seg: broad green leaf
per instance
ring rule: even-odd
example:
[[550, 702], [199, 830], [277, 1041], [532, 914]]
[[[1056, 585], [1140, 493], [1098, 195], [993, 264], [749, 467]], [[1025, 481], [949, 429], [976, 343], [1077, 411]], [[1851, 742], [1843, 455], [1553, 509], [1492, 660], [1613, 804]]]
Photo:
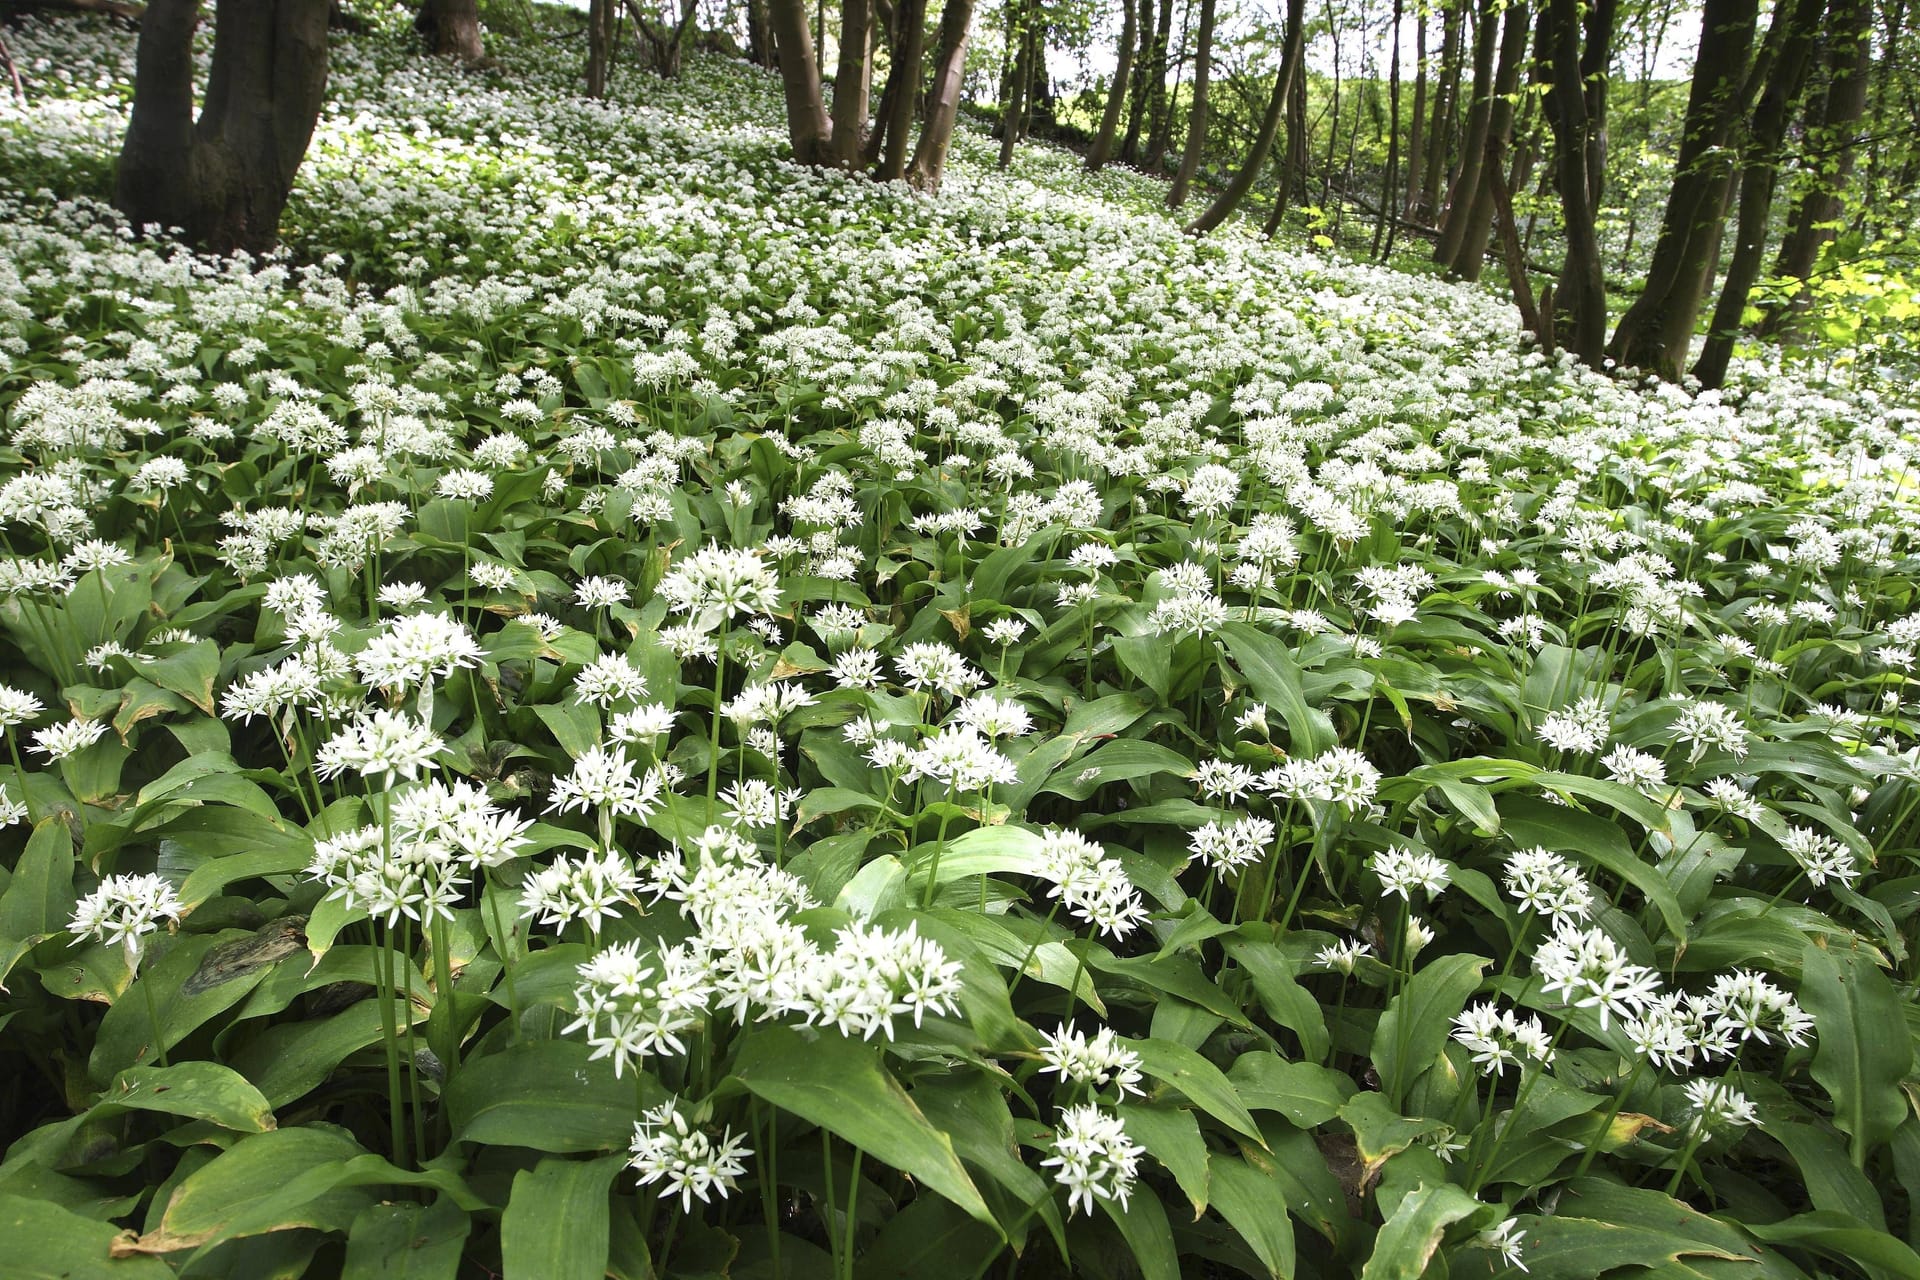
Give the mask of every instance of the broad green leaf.
[[[863, 1280], [919, 1280], [938, 1275], [975, 1275], [1005, 1248], [1000, 1236], [942, 1197], [920, 1196], [886, 1222], [874, 1239], [860, 1250], [855, 1260], [855, 1274]], [[792, 1267], [791, 1255], [797, 1242], [788, 1239], [786, 1266]]]
[[1525, 795], [1505, 794], [1498, 801], [1507, 835], [1517, 846], [1538, 846], [1567, 854], [1607, 872], [1631, 885], [1658, 911], [1669, 933], [1678, 940], [1687, 938], [1687, 916], [1666, 876], [1640, 858], [1619, 826], [1600, 817]]
[[1873, 963], [1856, 953], [1839, 953], [1810, 940], [1803, 950], [1803, 982], [1798, 996], [1815, 1023], [1816, 1046], [1810, 1072], [1833, 1100], [1835, 1123], [1850, 1136], [1849, 1152], [1856, 1167], [1863, 1167], [1867, 1154], [1884, 1143], [1907, 1115], [1908, 1105], [1899, 1087], [1913, 1065], [1913, 1034], [1906, 1023], [1902, 1003], [1889, 980]]
[[38, 943], [65, 930], [77, 898], [73, 882], [76, 865], [73, 840], [65, 821], [57, 817], [45, 817], [34, 829], [0, 898], [0, 986], [4, 986], [11, 968]]
[[1111, 783], [1166, 773], [1184, 777], [1192, 772], [1193, 762], [1186, 756], [1158, 744], [1136, 739], [1122, 739], [1106, 743], [1061, 769], [1042, 787], [1042, 791], [1058, 794], [1075, 801], [1085, 800], [1101, 787]]
[[1145, 1280], [1181, 1280], [1181, 1269], [1169, 1222], [1159, 1198], [1144, 1188], [1137, 1188], [1124, 1208], [1107, 1199], [1097, 1199], [1098, 1206], [1118, 1228]]
[[1759, 1240], [1778, 1246], [1808, 1250], [1899, 1280], [1920, 1280], [1920, 1254], [1893, 1235], [1867, 1225], [1851, 1215], [1830, 1209], [1802, 1214], [1778, 1223], [1749, 1224], [1748, 1229]]
[[1245, 675], [1256, 698], [1265, 703], [1288, 727], [1290, 751], [1298, 757], [1319, 756], [1338, 741], [1326, 712], [1308, 705], [1302, 688], [1300, 668], [1283, 642], [1243, 622], [1229, 622], [1220, 631], [1236, 666]]
[[1850, 1162], [1843, 1137], [1823, 1126], [1762, 1117], [1766, 1134], [1780, 1143], [1794, 1160], [1814, 1209], [1846, 1213], [1881, 1231], [1886, 1228], [1881, 1193], [1867, 1175]]
[[1229, 1128], [1258, 1143], [1265, 1142], [1262, 1134], [1226, 1075], [1216, 1066], [1190, 1048], [1164, 1040], [1149, 1039], [1124, 1041], [1139, 1054], [1144, 1073], [1168, 1086]]
[[358, 1144], [341, 1130], [307, 1125], [245, 1137], [185, 1180], [174, 1192], [156, 1229], [123, 1246], [132, 1253], [170, 1253], [246, 1236], [297, 1228], [343, 1232], [373, 1198], [362, 1189], [337, 1187], [330, 1182], [302, 1183], [304, 1177], [337, 1170], [362, 1152]]
[[1291, 1031], [1299, 1038], [1302, 1056], [1316, 1062], [1325, 1058], [1332, 1044], [1320, 1004], [1297, 982], [1295, 966], [1285, 952], [1271, 942], [1255, 938], [1235, 938], [1222, 943], [1229, 955], [1248, 975], [1263, 1009], [1274, 1022]]
[[1594, 1176], [1565, 1183], [1553, 1216], [1523, 1216], [1522, 1255], [1530, 1280], [1586, 1280], [1627, 1267], [1657, 1268], [1686, 1259], [1716, 1259], [1747, 1262], [1757, 1261], [1757, 1252], [1740, 1229], [1701, 1214], [1656, 1191], [1623, 1187]]
[[826, 1129], [947, 1198], [981, 1222], [998, 1229], [997, 1223], [957, 1156], [950, 1136], [934, 1127], [885, 1068], [873, 1047], [829, 1032], [807, 1036], [792, 1028], [775, 1025], [756, 1029], [741, 1039], [730, 1079], [767, 1102]]
[[211, 1061], [189, 1061], [166, 1067], [134, 1067], [120, 1073], [95, 1108], [137, 1109], [205, 1120], [234, 1131], [261, 1132], [274, 1128], [272, 1107], [258, 1089], [231, 1068]]
[[[514, 1176], [509, 1200], [501, 1216], [500, 1230], [503, 1280], [603, 1280], [609, 1249], [610, 1212], [608, 1196], [615, 1177], [625, 1165], [625, 1157], [617, 1155], [585, 1162], [548, 1158]], [[658, 1188], [642, 1188], [641, 1195], [654, 1195]]]
[[82, 1216], [47, 1201], [0, 1192], [0, 1267], [9, 1280], [171, 1280], [175, 1272], [159, 1259], [143, 1257], [117, 1257], [110, 1251], [120, 1232], [114, 1225]]
[[1130, 1137], [1171, 1173], [1191, 1204], [1196, 1221], [1204, 1212], [1208, 1202], [1208, 1151], [1193, 1113], [1185, 1108], [1129, 1102], [1119, 1107], [1116, 1112]]
[[1489, 961], [1479, 956], [1456, 954], [1441, 957], [1420, 967], [1380, 1017], [1372, 1041], [1371, 1056], [1386, 1098], [1396, 1107], [1403, 1103], [1414, 1080], [1432, 1065], [1446, 1044], [1454, 1020], [1478, 986]]
[[1448, 1227], [1481, 1211], [1486, 1206], [1453, 1183], [1422, 1184], [1404, 1196], [1377, 1234], [1373, 1249], [1361, 1273], [1361, 1280], [1417, 1280], [1424, 1275]]
[[1330, 1121], [1358, 1089], [1350, 1076], [1314, 1063], [1285, 1061], [1271, 1052], [1257, 1051], [1238, 1055], [1227, 1075], [1248, 1109], [1278, 1112], [1299, 1128], [1311, 1129]]
[[103, 1083], [130, 1066], [156, 1059], [156, 1030], [168, 1049], [243, 999], [269, 970], [259, 967], [210, 987], [190, 983], [207, 954], [220, 945], [254, 937], [247, 931], [226, 931], [219, 934], [181, 937], [158, 961], [143, 969], [136, 981], [114, 1001], [101, 1022], [89, 1064], [90, 1075]]
[[[446, 1090], [445, 1107], [455, 1141], [521, 1147], [554, 1154], [624, 1149], [631, 1140], [636, 1113], [635, 1083], [629, 1078], [616, 1078], [607, 1060], [592, 1060], [589, 1047], [571, 1040], [531, 1041], [477, 1058], [464, 1066]], [[661, 1089], [645, 1076], [643, 1094], [648, 1105], [660, 1101]]]
[[1293, 1276], [1295, 1260], [1295, 1243], [1292, 1221], [1285, 1208], [1285, 1191], [1271, 1170], [1260, 1169], [1237, 1156], [1214, 1151], [1208, 1161], [1210, 1203], [1242, 1237], [1275, 1280]]
[[[951, 838], [941, 853], [936, 880], [941, 885], [978, 876], [1009, 872], [1034, 874], [1041, 843], [1040, 835], [1020, 827], [1001, 825], [974, 828]], [[910, 900], [917, 902], [932, 868], [929, 846], [922, 846], [929, 850], [929, 856], [916, 864], [907, 879]]]
[[407, 1202], [372, 1205], [358, 1213], [349, 1230], [342, 1280], [455, 1280], [470, 1227], [469, 1216], [444, 1195], [429, 1207]]
[[[1022, 1218], [1039, 1217], [1065, 1251], [1064, 1225], [1045, 1179], [1021, 1159], [1014, 1122], [1007, 1097], [997, 1081], [980, 1071], [966, 1071], [920, 1080], [910, 1096], [934, 1126], [949, 1136], [959, 1158], [991, 1180], [982, 1186], [1010, 1238], [1017, 1242], [1024, 1237]], [[990, 1194], [996, 1186], [1005, 1194]]]

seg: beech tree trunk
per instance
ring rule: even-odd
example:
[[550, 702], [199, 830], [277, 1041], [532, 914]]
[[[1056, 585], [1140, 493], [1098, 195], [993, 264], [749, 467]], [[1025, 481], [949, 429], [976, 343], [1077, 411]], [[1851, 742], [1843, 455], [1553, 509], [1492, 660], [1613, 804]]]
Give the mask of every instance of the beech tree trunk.
[[894, 33], [891, 43], [891, 62], [880, 105], [876, 136], [882, 143], [874, 176], [883, 181], [904, 179], [924, 50], [926, 0], [894, 0]]
[[429, 52], [437, 56], [451, 56], [468, 65], [481, 61], [483, 55], [482, 38], [476, 0], [425, 0], [416, 21], [416, 28], [426, 41]]
[[1215, 0], [1201, 0], [1200, 26], [1197, 41], [1193, 98], [1189, 113], [1187, 136], [1181, 159], [1169, 191], [1167, 203], [1169, 208], [1178, 208], [1185, 202], [1191, 183], [1197, 172], [1205, 148], [1209, 108], [1208, 98], [1211, 67], [1211, 48], [1215, 18]]
[[[1171, 49], [1171, 22], [1173, 11], [1173, 0], [1166, 0], [1161, 13], [1161, 20], [1153, 52], [1143, 166], [1148, 172], [1162, 172], [1171, 126], [1168, 83], [1169, 56]], [[1181, 45], [1185, 43], [1186, 22], [1190, 20], [1191, 0], [1186, 1], [1187, 18], [1183, 19]], [[1179, 72], [1175, 70], [1173, 79], [1178, 80]], [[1179, 60], [1184, 62], [1184, 47]]]
[[1459, 165], [1449, 192], [1444, 220], [1434, 259], [1443, 265], [1452, 264], [1464, 237], [1469, 204], [1478, 190], [1492, 108], [1494, 57], [1498, 24], [1495, 0], [1481, 0], [1475, 15], [1472, 96]]
[[1549, 0], [1549, 19], [1551, 71], [1547, 107], [1555, 142], [1557, 177], [1566, 232], [1566, 256], [1555, 297], [1556, 311], [1540, 322], [1552, 328], [1561, 345], [1590, 367], [1600, 368], [1604, 359], [1606, 298], [1589, 165], [1589, 135], [1592, 125], [1579, 71], [1582, 63], [1579, 0]]
[[1720, 297], [1713, 314], [1702, 352], [1692, 371], [1705, 388], [1722, 386], [1750, 291], [1758, 277], [1765, 250], [1773, 196], [1778, 182], [1782, 143], [1810, 61], [1814, 40], [1827, 0], [1798, 0], [1791, 10], [1790, 23], [1752, 117], [1744, 150], [1735, 244]]
[[966, 51], [973, 9], [973, 0], [948, 0], [940, 22], [932, 85], [919, 141], [907, 173], [909, 183], [927, 193], [937, 192], [943, 173], [964, 81]]
[[1469, 281], [1478, 281], [1482, 272], [1495, 209], [1494, 175], [1487, 173], [1488, 163], [1504, 163], [1516, 113], [1515, 100], [1526, 55], [1529, 17], [1525, 0], [1509, 0], [1503, 19], [1498, 67], [1493, 84], [1493, 98], [1487, 125], [1479, 182], [1462, 213], [1459, 244], [1448, 264], [1450, 275]]
[[1099, 129], [1085, 165], [1091, 171], [1097, 171], [1111, 158], [1120, 118], [1128, 99], [1137, 25], [1137, 11], [1135, 0], [1122, 0], [1124, 13], [1122, 30], [1116, 47], [1117, 61]]
[[1414, 211], [1417, 216], [1432, 217], [1437, 212], [1442, 184], [1446, 171], [1462, 61], [1460, 48], [1464, 6], [1464, 0], [1451, 0], [1444, 8], [1442, 54], [1427, 142], [1427, 154], [1419, 201]]
[[[1804, 281], [1811, 275], [1819, 254], [1845, 210], [1843, 196], [1855, 164], [1857, 128], [1866, 111], [1868, 85], [1872, 67], [1871, 0], [1834, 0], [1826, 25], [1829, 69], [1827, 87], [1816, 112], [1811, 110], [1805, 145], [1810, 155], [1811, 183], [1795, 202], [1773, 272], [1774, 276]], [[1759, 329], [1763, 335], [1775, 334], [1798, 307], [1790, 304], [1769, 307]]]
[[1009, 168], [1019, 138], [1022, 114], [1026, 103], [1027, 87], [1031, 74], [1032, 42], [1029, 37], [1028, 25], [1032, 20], [1034, 6], [1030, 0], [1023, 0], [1011, 8], [1008, 37], [1011, 48], [1017, 50], [1008, 80], [1008, 93], [1004, 100], [1001, 127], [1001, 144], [996, 167], [1002, 170]]
[[1428, 29], [1427, 14], [1422, 9], [1416, 17], [1416, 67], [1414, 100], [1411, 112], [1407, 162], [1407, 186], [1403, 208], [1405, 216], [1411, 218], [1416, 215], [1423, 172], [1425, 136], [1424, 132], [1428, 90]]
[[770, 19], [782, 83], [794, 159], [800, 164], [825, 164], [831, 160], [829, 148], [832, 126], [825, 109], [818, 66], [804, 0], [770, 0]]
[[868, 115], [872, 45], [871, 0], [841, 0], [841, 34], [827, 152], [828, 163], [850, 170], [859, 166]]
[[1268, 157], [1300, 62], [1304, 40], [1304, 0], [1288, 0], [1281, 63], [1253, 144], [1246, 158], [1228, 186], [1186, 230], [1190, 234], [1203, 234], [1217, 227], [1231, 215], [1254, 185]]
[[1729, 141], [1745, 104], [1759, 0], [1705, 0], [1699, 51], [1673, 181], [1643, 293], [1624, 314], [1607, 351], [1619, 365], [1649, 370], [1668, 380], [1678, 380], [1689, 350], [1715, 247], [1715, 232], [1722, 219], [1731, 169]]
[[[1156, 34], [1154, 0], [1137, 0], [1141, 10], [1127, 112], [1127, 125], [1118, 156], [1123, 164], [1136, 165], [1139, 159], [1140, 136], [1145, 120], [1151, 80], [1157, 70], [1154, 52]], [[1163, 11], [1169, 11], [1174, 0], [1160, 0]]]
[[200, 0], [151, 0], [143, 18], [137, 50], [133, 107], [117, 170], [115, 204], [137, 226], [180, 229], [187, 240], [216, 253], [268, 251], [278, 240], [278, 222], [317, 121], [328, 75], [328, 0], [221, 0], [215, 9], [214, 46], [206, 93], [197, 123], [193, 114], [193, 34], [199, 20]]
[[1390, 255], [1397, 226], [1394, 216], [1396, 190], [1399, 184], [1401, 99], [1401, 27], [1404, 16], [1404, 0], [1393, 0], [1389, 94], [1388, 153], [1371, 255], [1382, 262]]
[[588, 15], [588, 55], [585, 73], [588, 96], [597, 99], [606, 97], [613, 49], [616, 11], [614, 0], [590, 0]]

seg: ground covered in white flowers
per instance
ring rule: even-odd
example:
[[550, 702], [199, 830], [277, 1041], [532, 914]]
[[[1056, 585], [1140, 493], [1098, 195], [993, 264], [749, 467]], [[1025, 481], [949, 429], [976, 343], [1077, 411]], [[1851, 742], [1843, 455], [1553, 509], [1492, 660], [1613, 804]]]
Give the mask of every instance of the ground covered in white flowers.
[[25, 1275], [296, 1275], [576, 1276], [1133, 1275], [1920, 1276], [1914, 1006], [1920, 726], [1904, 699], [1920, 638], [1912, 400], [1811, 366], [1747, 363], [1723, 397], [1600, 377], [1531, 352], [1493, 295], [1231, 236], [1183, 238], [1146, 180], [1032, 149], [1002, 176], [965, 129], [940, 198], [785, 164], [777, 81], [738, 65], [696, 60], [678, 83], [625, 71], [611, 103], [581, 98], [574, 43], [502, 39], [493, 70], [463, 75], [384, 35], [336, 36], [328, 105], [289, 207], [282, 260], [221, 263], [128, 235], [103, 203], [125, 119], [134, 37], [101, 25], [31, 21], [7, 33], [31, 100], [0, 107], [0, 673], [0, 983], [0, 1226]]

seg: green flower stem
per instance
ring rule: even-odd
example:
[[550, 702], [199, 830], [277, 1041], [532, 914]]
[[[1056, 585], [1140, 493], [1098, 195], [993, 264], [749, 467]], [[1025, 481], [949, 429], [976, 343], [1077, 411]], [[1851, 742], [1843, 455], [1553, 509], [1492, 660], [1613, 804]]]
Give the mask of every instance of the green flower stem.
[[928, 872], [927, 883], [923, 894], [922, 909], [931, 909], [936, 890], [939, 865], [946, 846], [948, 825], [950, 820], [955, 794], [954, 788], [950, 784], [947, 793], [947, 808], [943, 810], [938, 831], [936, 846]]
[[135, 984], [141, 986], [154, 1038], [154, 1046], [157, 1063], [162, 1068], [169, 1066], [168, 1062], [163, 1029], [157, 1010], [151, 983], [138, 983], [136, 962]]
[[818, 1129], [820, 1136], [822, 1165], [825, 1184], [825, 1197], [823, 1203], [823, 1225], [829, 1243], [833, 1272], [837, 1277], [841, 1272], [841, 1234], [837, 1229], [833, 1216], [838, 1203], [834, 1183], [831, 1134], [824, 1126]]
[[1690, 1126], [1688, 1138], [1681, 1151], [1678, 1164], [1664, 1189], [1664, 1193], [1669, 1197], [1675, 1196], [1689, 1170], [1694, 1155], [1705, 1140], [1704, 1117], [1697, 1117], [1694, 1123]]
[[507, 990], [510, 1019], [510, 1043], [518, 1045], [521, 1039], [521, 1009], [515, 988], [514, 967], [510, 935], [502, 925], [499, 908], [500, 883], [496, 873], [498, 868], [488, 867], [485, 871], [485, 886], [493, 892], [482, 890], [499, 950], [504, 980]]
[[720, 754], [720, 724], [729, 622], [723, 621], [715, 658], [715, 668], [710, 726], [709, 762], [706, 797], [708, 823], [715, 822]]
[[1008, 988], [1008, 995], [1010, 1000], [1024, 978], [1027, 966], [1031, 963], [1052, 925], [1062, 902], [1056, 899], [1040, 931], [1016, 969]]
[[852, 1280], [856, 1242], [857, 1220], [857, 1205], [863, 1150], [855, 1145], [850, 1181], [846, 1213], [845, 1244], [840, 1252], [841, 1262], [841, 1280]]
[[1587, 1143], [1581, 1160], [1572, 1177], [1577, 1178], [1584, 1176], [1590, 1167], [1615, 1119], [1635, 1086], [1646, 1063], [1646, 1059], [1642, 1057], [1636, 1060], [1632, 1069]]

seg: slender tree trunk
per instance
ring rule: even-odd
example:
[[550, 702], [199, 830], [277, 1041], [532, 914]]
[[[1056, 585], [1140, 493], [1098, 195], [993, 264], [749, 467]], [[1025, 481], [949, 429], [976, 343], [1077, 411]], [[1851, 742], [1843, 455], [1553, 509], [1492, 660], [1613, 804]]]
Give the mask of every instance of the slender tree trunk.
[[[1151, 80], [1156, 73], [1164, 74], [1163, 68], [1157, 66], [1154, 51], [1156, 34], [1154, 0], [1137, 0], [1141, 12], [1127, 112], [1127, 125], [1119, 153], [1120, 162], [1131, 165], [1138, 165], [1141, 134], [1151, 93]], [[1160, 0], [1162, 12], [1169, 11], [1174, 0]]]
[[[1834, 0], [1826, 25], [1829, 67], [1827, 88], [1805, 138], [1807, 151], [1821, 153], [1810, 158], [1811, 178], [1789, 214], [1789, 225], [1772, 272], [1775, 276], [1805, 281], [1812, 273], [1820, 251], [1844, 213], [1843, 197], [1857, 153], [1855, 134], [1866, 109], [1868, 85], [1872, 67], [1871, 0]], [[1804, 305], [1804, 294], [1792, 304], [1769, 306], [1762, 320], [1761, 334], [1778, 333], [1793, 313]]]
[[1372, 250], [1374, 258], [1384, 261], [1391, 251], [1396, 225], [1394, 215], [1395, 198], [1399, 184], [1401, 97], [1401, 53], [1400, 30], [1404, 15], [1404, 0], [1393, 0], [1389, 93], [1388, 153]]
[[1407, 162], [1407, 184], [1403, 209], [1404, 215], [1410, 219], [1416, 216], [1423, 172], [1428, 81], [1428, 15], [1422, 2], [1416, 24], [1416, 70], [1414, 100], [1411, 112]]
[[1195, 76], [1192, 102], [1189, 113], [1187, 136], [1181, 160], [1168, 193], [1168, 208], [1179, 208], [1185, 201], [1205, 150], [1209, 108], [1208, 96], [1211, 67], [1211, 50], [1215, 18], [1215, 0], [1201, 0], [1200, 24], [1195, 61]]
[[1463, 215], [1459, 245], [1449, 264], [1449, 274], [1468, 281], [1478, 281], [1482, 272], [1495, 209], [1494, 184], [1485, 167], [1497, 156], [1504, 163], [1516, 113], [1515, 102], [1526, 57], [1529, 17], [1525, 0], [1509, 0], [1503, 19], [1498, 67], [1493, 86], [1494, 95], [1486, 132], [1486, 157], [1481, 166], [1481, 184], [1473, 193]]
[[905, 176], [917, 88], [919, 84], [924, 51], [926, 0], [895, 0], [895, 33], [892, 41], [891, 62], [879, 112], [880, 120], [876, 135], [883, 145], [869, 164], [877, 162], [875, 176], [882, 181], [900, 180]]
[[1281, 64], [1251, 149], [1241, 167], [1227, 187], [1187, 229], [1190, 234], [1203, 234], [1220, 225], [1238, 206], [1255, 183], [1270, 152], [1293, 79], [1297, 75], [1304, 41], [1304, 0], [1288, 0]]
[[1581, 36], [1579, 0], [1549, 0], [1551, 77], [1547, 105], [1555, 141], [1557, 173], [1567, 240], [1566, 258], [1556, 296], [1557, 313], [1541, 322], [1552, 325], [1561, 344], [1590, 367], [1601, 368], [1605, 341], [1606, 297], [1588, 167], [1590, 152], [1587, 135], [1591, 126], [1585, 94], [1581, 91]]
[[585, 73], [588, 96], [597, 99], [606, 97], [608, 91], [617, 12], [614, 0], [590, 0], [588, 15], [588, 55]]
[[1331, 101], [1328, 116], [1330, 123], [1323, 169], [1320, 204], [1323, 210], [1331, 203], [1330, 196], [1335, 168], [1335, 158], [1337, 154], [1341, 120], [1341, 95], [1342, 89], [1340, 28], [1334, 9], [1334, 0], [1326, 0], [1326, 11], [1332, 52], [1331, 77]]
[[868, 115], [872, 48], [872, 14], [870, 0], [841, 0], [841, 30], [827, 153], [829, 163], [851, 171], [859, 166]]
[[1127, 101], [1137, 28], [1137, 10], [1135, 0], [1122, 0], [1124, 11], [1122, 30], [1116, 48], [1117, 61], [1099, 129], [1086, 163], [1089, 171], [1096, 171], [1105, 165], [1111, 157], [1121, 115]]
[[929, 194], [937, 192], [941, 180], [964, 82], [966, 52], [974, 0], [947, 0], [939, 28], [932, 85], [927, 101], [926, 116], [907, 178], [912, 185]]
[[814, 44], [809, 29], [804, 0], [770, 0], [771, 28], [776, 45], [794, 157], [797, 163], [812, 165], [829, 162], [832, 125], [825, 109]]
[[1791, 15], [1791, 23], [1752, 116], [1744, 151], [1735, 246], [1702, 352], [1692, 371], [1704, 387], [1717, 388], [1723, 383], [1750, 292], [1759, 275], [1765, 249], [1773, 196], [1778, 180], [1782, 146], [1794, 103], [1801, 90], [1826, 0], [1797, 0]]
[[1434, 259], [1445, 266], [1454, 262], [1465, 234], [1469, 206], [1480, 185], [1480, 176], [1493, 104], [1493, 76], [1498, 20], [1495, 0], [1481, 0], [1475, 15], [1472, 97], [1459, 167], [1449, 192], [1445, 216]]
[[[1164, 0], [1160, 25], [1153, 53], [1154, 70], [1149, 85], [1149, 103], [1146, 134], [1147, 139], [1143, 166], [1148, 172], [1158, 173], [1164, 169], [1164, 156], [1168, 143], [1168, 132], [1171, 128], [1168, 81], [1168, 65], [1171, 46], [1171, 24], [1174, 0]], [[1186, 1], [1187, 20], [1191, 16], [1191, 0]], [[1183, 21], [1181, 42], [1184, 47], [1186, 28]], [[1177, 85], [1179, 75], [1177, 70], [1172, 77]]]
[[415, 26], [425, 39], [429, 52], [437, 56], [450, 56], [470, 66], [483, 58], [482, 38], [476, 0], [424, 0]]
[[1722, 217], [1731, 168], [1728, 142], [1744, 109], [1758, 12], [1758, 0], [1705, 0], [1698, 57], [1673, 181], [1643, 293], [1624, 314], [1607, 351], [1619, 365], [1645, 369], [1676, 381], [1686, 361], [1711, 262], [1714, 231]]
[[1027, 27], [1033, 16], [1032, 0], [1020, 0], [1010, 8], [1009, 47], [1017, 50], [1002, 111], [1001, 143], [997, 166], [1001, 171], [1009, 168], [1018, 139], [1021, 116], [1025, 106], [1027, 85], [1031, 71], [1030, 59], [1031, 45]]
[[1867, 132], [1867, 162], [1863, 192], [1866, 198], [1862, 203], [1863, 208], [1874, 200], [1883, 189], [1885, 142], [1892, 132], [1888, 118], [1889, 114], [1898, 119], [1901, 107], [1893, 88], [1894, 75], [1903, 65], [1902, 35], [1907, 15], [1907, 0], [1883, 0], [1881, 7], [1880, 58], [1873, 74], [1871, 122]]
[[751, 63], [763, 67], [772, 68], [778, 66], [772, 33], [769, 0], [748, 0], [747, 10], [748, 26], [748, 56]]
[[266, 251], [278, 240], [278, 222], [317, 121], [328, 74], [328, 0], [225, 0], [216, 6], [214, 47], [206, 92], [197, 123], [193, 116], [192, 36], [199, 18], [199, 0], [151, 0], [144, 14], [136, 56], [134, 103], [116, 178], [116, 204], [135, 226], [178, 227], [189, 241], [217, 253]]
[[1465, 0], [1447, 0], [1443, 12], [1443, 35], [1441, 59], [1427, 143], [1427, 153], [1416, 216], [1431, 218], [1437, 213], [1442, 184], [1447, 168], [1447, 155], [1452, 139], [1452, 126], [1462, 65], [1461, 36]]

